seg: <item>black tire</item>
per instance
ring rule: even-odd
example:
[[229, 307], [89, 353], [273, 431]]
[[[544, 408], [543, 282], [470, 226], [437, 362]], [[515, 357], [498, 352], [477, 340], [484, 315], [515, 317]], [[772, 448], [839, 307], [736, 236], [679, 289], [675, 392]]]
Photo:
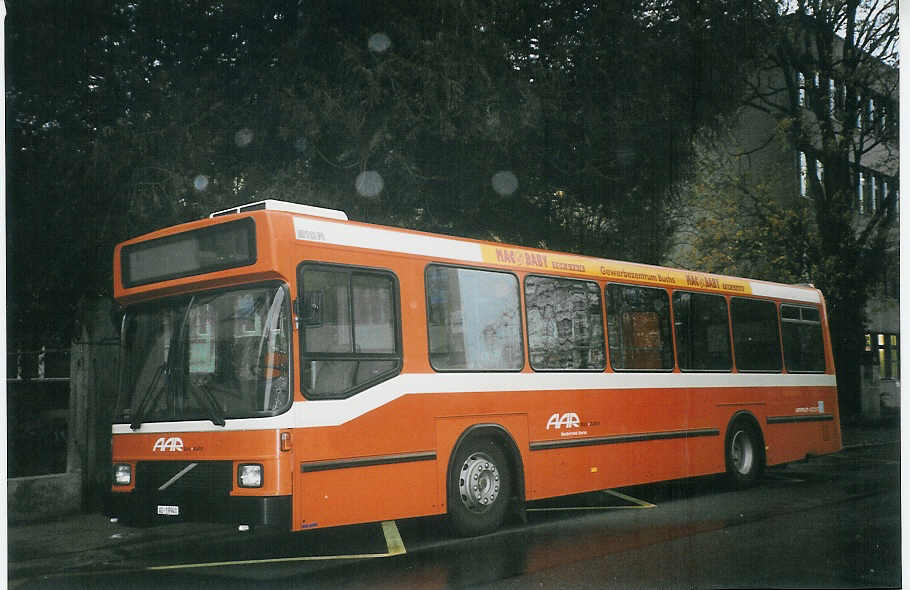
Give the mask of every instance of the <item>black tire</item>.
[[451, 524], [456, 533], [463, 536], [475, 536], [492, 532], [501, 526], [507, 514], [512, 488], [512, 476], [507, 458], [501, 447], [495, 442], [489, 439], [469, 439], [460, 445], [451, 463], [448, 487], [448, 511]]
[[738, 420], [728, 431], [725, 443], [725, 457], [727, 474], [731, 484], [736, 488], [741, 489], [755, 485], [760, 479], [764, 469], [765, 455], [761, 437], [755, 426], [744, 420]]

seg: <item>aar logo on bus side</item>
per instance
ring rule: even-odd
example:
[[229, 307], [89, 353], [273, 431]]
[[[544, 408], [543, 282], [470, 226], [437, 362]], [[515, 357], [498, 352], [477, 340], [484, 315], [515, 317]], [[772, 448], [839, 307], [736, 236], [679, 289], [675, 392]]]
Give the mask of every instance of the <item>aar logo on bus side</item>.
[[578, 414], [573, 412], [569, 412], [561, 415], [557, 413], [552, 414], [546, 424], [546, 430], [550, 430], [551, 428], [558, 430], [562, 428], [578, 428], [580, 425], [580, 420]]

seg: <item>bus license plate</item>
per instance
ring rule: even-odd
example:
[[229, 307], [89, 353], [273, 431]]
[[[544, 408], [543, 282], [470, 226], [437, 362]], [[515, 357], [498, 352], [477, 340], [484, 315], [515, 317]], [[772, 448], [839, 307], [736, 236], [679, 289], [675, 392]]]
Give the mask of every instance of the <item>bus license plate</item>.
[[171, 505], [157, 505], [157, 514], [165, 516], [179, 516], [179, 506]]

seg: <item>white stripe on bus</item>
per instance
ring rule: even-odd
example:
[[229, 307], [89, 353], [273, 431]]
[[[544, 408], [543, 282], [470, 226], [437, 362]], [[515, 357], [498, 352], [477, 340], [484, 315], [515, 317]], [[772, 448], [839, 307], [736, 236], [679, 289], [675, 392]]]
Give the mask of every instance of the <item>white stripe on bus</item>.
[[294, 223], [296, 239], [352, 247], [365, 248], [438, 258], [463, 260], [475, 263], [483, 262], [481, 245], [456, 239], [409, 233], [382, 228], [353, 225], [309, 218], [294, 217]]
[[129, 424], [114, 424], [113, 434], [180, 432], [209, 432], [338, 426], [355, 419], [407, 395], [425, 395], [458, 393], [599, 390], [609, 394], [609, 390], [642, 389], [732, 388], [755, 387], [836, 387], [836, 376], [827, 374], [671, 373], [555, 373], [416, 373], [402, 374], [346, 399], [295, 402], [291, 411], [275, 417], [228, 419], [224, 427], [215, 426], [208, 420], [176, 422], [145, 422], [138, 431], [132, 431]]
[[761, 282], [757, 281], [750, 281], [751, 290], [753, 295], [777, 298], [819, 304], [821, 301], [818, 291], [808, 289], [800, 287]]

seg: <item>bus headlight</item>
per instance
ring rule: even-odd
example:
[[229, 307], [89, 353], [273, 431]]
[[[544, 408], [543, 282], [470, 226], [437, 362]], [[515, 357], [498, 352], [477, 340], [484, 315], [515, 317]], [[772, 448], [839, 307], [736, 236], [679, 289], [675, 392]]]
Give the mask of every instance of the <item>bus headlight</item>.
[[238, 484], [240, 487], [251, 488], [257, 488], [262, 487], [263, 480], [262, 475], [263, 468], [261, 464], [240, 464], [238, 467]]
[[127, 486], [131, 484], [132, 478], [132, 468], [130, 464], [114, 464], [113, 469], [113, 479], [114, 485], [123, 486]]

